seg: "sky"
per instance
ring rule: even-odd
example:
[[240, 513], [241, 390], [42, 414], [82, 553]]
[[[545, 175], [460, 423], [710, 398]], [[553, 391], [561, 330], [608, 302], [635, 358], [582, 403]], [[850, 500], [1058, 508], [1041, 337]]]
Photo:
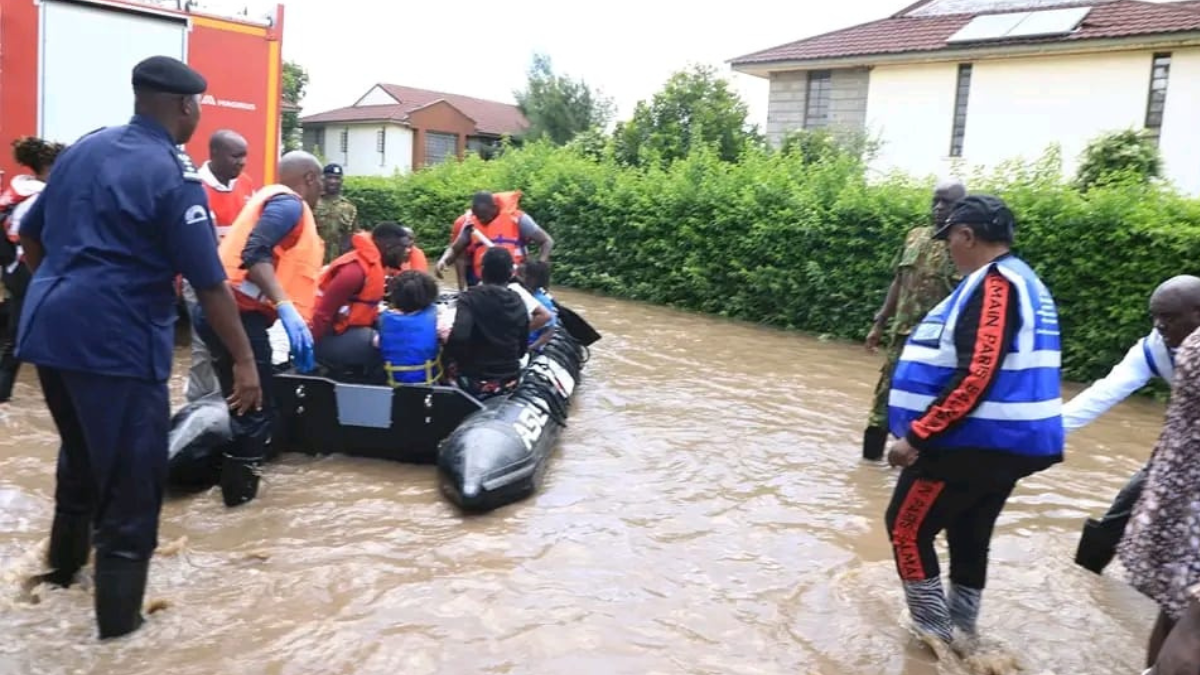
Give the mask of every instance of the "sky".
[[[740, 55], [885, 16], [911, 4], [911, 0], [844, 0], [836, 3], [813, 0], [739, 0], [698, 8], [699, 3], [676, 0], [607, 0], [603, 2], [532, 0], [510, 0], [502, 3], [471, 0], [423, 5], [395, 0], [285, 0], [283, 55], [307, 68], [310, 78], [302, 115], [350, 105], [378, 81], [514, 103], [513, 91], [523, 87], [533, 53], [549, 54], [556, 72], [583, 79], [615, 100], [618, 120], [629, 118], [637, 101], [651, 98], [674, 72], [695, 63], [711, 64], [730, 79], [751, 109], [751, 122], [766, 126], [767, 80], [734, 73], [725, 61]], [[251, 10], [272, 7], [270, 0], [251, 0]]]

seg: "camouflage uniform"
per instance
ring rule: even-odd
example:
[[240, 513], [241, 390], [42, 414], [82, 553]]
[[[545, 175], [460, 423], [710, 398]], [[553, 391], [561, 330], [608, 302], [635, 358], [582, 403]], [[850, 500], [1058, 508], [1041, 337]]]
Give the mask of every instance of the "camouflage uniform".
[[357, 208], [351, 201], [339, 194], [335, 196], [323, 195], [320, 199], [314, 214], [319, 234], [326, 244], [324, 263], [327, 264], [343, 253], [342, 247], [357, 227]]
[[874, 404], [869, 417], [868, 427], [887, 428], [887, 407], [893, 371], [911, 331], [933, 307], [952, 291], [961, 279], [954, 268], [944, 242], [932, 239], [934, 228], [930, 226], [920, 226], [910, 231], [900, 252], [893, 263], [895, 274], [899, 276], [899, 287], [896, 307], [887, 336], [886, 360], [875, 390]]

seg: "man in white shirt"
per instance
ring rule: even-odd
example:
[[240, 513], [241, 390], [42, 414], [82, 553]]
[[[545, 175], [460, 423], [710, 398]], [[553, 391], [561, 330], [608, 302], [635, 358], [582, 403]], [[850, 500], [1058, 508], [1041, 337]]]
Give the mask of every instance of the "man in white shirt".
[[[1174, 353], [1181, 343], [1200, 326], [1200, 277], [1181, 275], [1167, 280], [1156, 289], [1150, 298], [1150, 310], [1154, 323], [1154, 329], [1130, 348], [1122, 361], [1114, 367], [1106, 377], [1096, 382], [1063, 406], [1064, 427], [1068, 433], [1087, 425], [1118, 403], [1157, 377], [1171, 385], [1174, 377]], [[1113, 557], [1133, 508], [1140, 496], [1145, 473], [1143, 468], [1137, 472], [1120, 492], [1102, 519], [1088, 519], [1076, 553], [1076, 563], [1100, 575]]]

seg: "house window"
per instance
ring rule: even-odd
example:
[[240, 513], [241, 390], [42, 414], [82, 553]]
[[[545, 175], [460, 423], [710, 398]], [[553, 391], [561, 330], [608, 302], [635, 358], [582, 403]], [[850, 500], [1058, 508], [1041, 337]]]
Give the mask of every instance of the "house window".
[[829, 124], [829, 117], [832, 87], [831, 71], [826, 70], [808, 72], [807, 92], [804, 123], [804, 129], [822, 128]]
[[962, 157], [963, 153], [966, 127], [969, 95], [973, 68], [972, 64], [960, 64], [958, 68], [956, 93], [950, 150], [950, 157]]
[[323, 127], [315, 130], [314, 137], [314, 145], [317, 152], [323, 156], [325, 149], [325, 130]]
[[340, 131], [340, 137], [339, 142], [340, 148], [340, 152], [344, 154], [348, 152], [348, 137], [349, 133], [348, 129], [344, 128]]
[[1157, 143], [1160, 137], [1164, 113], [1171, 60], [1171, 53], [1158, 53], [1153, 55], [1151, 79], [1145, 125], [1148, 134]]
[[381, 154], [385, 152], [386, 133], [386, 128], [382, 128], [377, 131], [376, 137], [377, 145], [377, 152], [381, 153]]
[[434, 132], [426, 132], [424, 141], [425, 157], [424, 166], [432, 166], [457, 157], [458, 136], [453, 134]]

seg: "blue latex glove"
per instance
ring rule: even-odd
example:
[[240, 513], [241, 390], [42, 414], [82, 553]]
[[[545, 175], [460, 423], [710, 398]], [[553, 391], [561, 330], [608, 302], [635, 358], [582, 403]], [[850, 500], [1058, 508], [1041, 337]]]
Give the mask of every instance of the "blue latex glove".
[[315, 359], [313, 351], [313, 338], [307, 325], [290, 300], [276, 306], [276, 310], [288, 336], [293, 364], [298, 372], [303, 373], [312, 372], [315, 368]]

